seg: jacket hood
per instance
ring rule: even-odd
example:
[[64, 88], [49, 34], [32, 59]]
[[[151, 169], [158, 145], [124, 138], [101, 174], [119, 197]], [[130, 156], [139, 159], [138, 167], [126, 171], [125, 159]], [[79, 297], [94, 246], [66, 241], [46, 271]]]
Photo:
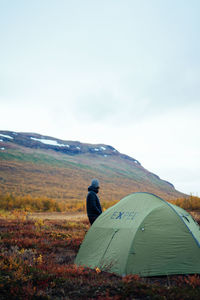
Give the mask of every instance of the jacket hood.
[[99, 190], [97, 190], [99, 189], [91, 185], [88, 187], [88, 191], [92, 191], [96, 193], [98, 193]]

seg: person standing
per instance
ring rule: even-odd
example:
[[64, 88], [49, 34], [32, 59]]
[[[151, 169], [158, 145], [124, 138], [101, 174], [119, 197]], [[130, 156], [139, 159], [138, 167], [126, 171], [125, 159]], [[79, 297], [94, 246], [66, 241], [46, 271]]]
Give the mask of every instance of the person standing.
[[102, 210], [99, 198], [97, 195], [99, 191], [99, 183], [98, 179], [94, 179], [91, 181], [91, 185], [88, 188], [88, 192], [86, 201], [87, 213], [90, 224], [92, 225], [94, 221], [95, 221], [102, 212]]

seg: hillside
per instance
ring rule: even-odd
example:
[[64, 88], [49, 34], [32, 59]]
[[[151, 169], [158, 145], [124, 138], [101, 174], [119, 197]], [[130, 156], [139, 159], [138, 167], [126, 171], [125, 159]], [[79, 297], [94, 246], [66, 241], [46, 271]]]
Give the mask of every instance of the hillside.
[[34, 133], [23, 133], [7, 131], [0, 131], [0, 194], [10, 193], [22, 196], [30, 195], [33, 197], [48, 197], [60, 201], [68, 201], [77, 202], [84, 201], [87, 193], [87, 188], [92, 178], [99, 178], [101, 185], [100, 196], [103, 201], [118, 201], [127, 194], [138, 191], [149, 192], [153, 193], [167, 200], [183, 196], [183, 194], [175, 190], [174, 186], [170, 183], [161, 179], [156, 175], [145, 169], [137, 160], [119, 152], [112, 146], [101, 144], [88, 144], [75, 141], [66, 141]]

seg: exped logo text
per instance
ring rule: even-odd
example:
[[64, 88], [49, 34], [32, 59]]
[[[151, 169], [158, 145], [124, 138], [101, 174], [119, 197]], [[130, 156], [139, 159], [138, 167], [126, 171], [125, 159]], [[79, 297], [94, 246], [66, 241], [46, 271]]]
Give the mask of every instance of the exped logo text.
[[111, 215], [111, 219], [122, 220], [134, 220], [134, 219], [137, 214], [137, 212], [133, 211], [116, 211]]

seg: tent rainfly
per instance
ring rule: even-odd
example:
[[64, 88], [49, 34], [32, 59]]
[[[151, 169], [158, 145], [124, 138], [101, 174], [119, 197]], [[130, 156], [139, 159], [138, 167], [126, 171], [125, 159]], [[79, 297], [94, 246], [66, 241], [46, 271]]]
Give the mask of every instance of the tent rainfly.
[[137, 274], [141, 276], [154, 276], [176, 274], [191, 274], [200, 273], [200, 228], [189, 213], [177, 206], [169, 203], [153, 194], [140, 192], [128, 195], [115, 205], [111, 207], [101, 214], [88, 231], [76, 257], [75, 263], [78, 265], [83, 265], [90, 268], [97, 268], [120, 275]]

